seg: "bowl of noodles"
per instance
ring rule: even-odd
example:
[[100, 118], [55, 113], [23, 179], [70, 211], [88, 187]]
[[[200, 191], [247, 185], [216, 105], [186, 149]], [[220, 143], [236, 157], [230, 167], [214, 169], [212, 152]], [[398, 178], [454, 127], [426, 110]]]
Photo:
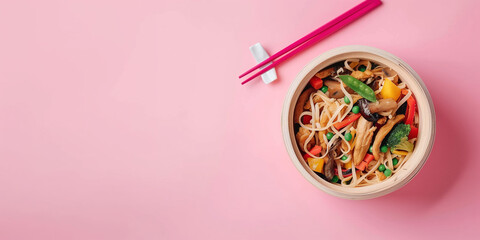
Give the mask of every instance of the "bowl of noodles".
[[298, 75], [287, 92], [282, 113], [282, 131], [287, 152], [295, 166], [308, 181], [318, 188], [329, 194], [346, 199], [366, 199], [378, 197], [399, 189], [411, 180], [420, 170], [425, 163], [432, 149], [435, 135], [435, 114], [432, 100], [426, 87], [416, 72], [401, 59], [385, 51], [375, 48], [355, 45], [337, 48], [322, 54], [309, 63]]

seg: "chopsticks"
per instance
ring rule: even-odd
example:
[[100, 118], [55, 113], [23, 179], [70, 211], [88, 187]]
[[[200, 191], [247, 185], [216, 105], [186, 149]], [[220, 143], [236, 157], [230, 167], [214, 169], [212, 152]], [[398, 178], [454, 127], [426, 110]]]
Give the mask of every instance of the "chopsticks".
[[260, 70], [242, 82], [242, 85], [250, 81], [286, 60], [297, 53], [309, 47], [332, 34], [348, 24], [359, 18], [380, 5], [381, 5], [381, 0], [367, 0], [363, 2], [322, 26], [286, 47], [260, 63], [256, 65], [239, 76], [239, 79], [251, 73], [257, 69], [271, 62], [271, 64]]

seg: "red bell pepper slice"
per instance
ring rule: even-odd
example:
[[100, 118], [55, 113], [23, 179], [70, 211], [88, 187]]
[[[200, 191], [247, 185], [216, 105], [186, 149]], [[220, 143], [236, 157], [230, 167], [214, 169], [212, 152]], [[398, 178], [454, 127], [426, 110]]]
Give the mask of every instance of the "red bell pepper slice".
[[317, 90], [321, 88], [323, 85], [323, 80], [315, 76], [310, 80], [310, 85]]
[[304, 115], [302, 118], [302, 123], [305, 124], [310, 124], [310, 122], [312, 118], [312, 116], [308, 115]]
[[347, 117], [341, 122], [338, 122], [332, 125], [338, 130], [339, 130], [344, 127], [357, 120], [361, 115], [360, 113], [356, 113], [358, 114], [354, 114]]
[[418, 134], [418, 128], [413, 125], [415, 115], [416, 107], [416, 101], [413, 96], [410, 96], [408, 100], [407, 98], [407, 107], [405, 120], [405, 124], [409, 124], [411, 129], [409, 134], [408, 137], [409, 139], [416, 138]]
[[[348, 177], [352, 175], [352, 173], [351, 169], [342, 169], [342, 175], [344, 178]], [[335, 175], [338, 176], [338, 172], [339, 171], [335, 170]]]
[[407, 101], [407, 108], [405, 120], [405, 124], [413, 124], [414, 119], [415, 115], [415, 108], [416, 102], [413, 96], [410, 96], [408, 100]]
[[418, 135], [418, 128], [414, 126], [412, 125], [414, 124], [410, 124], [410, 129], [411, 129], [409, 134], [408, 137], [409, 139], [416, 138]]

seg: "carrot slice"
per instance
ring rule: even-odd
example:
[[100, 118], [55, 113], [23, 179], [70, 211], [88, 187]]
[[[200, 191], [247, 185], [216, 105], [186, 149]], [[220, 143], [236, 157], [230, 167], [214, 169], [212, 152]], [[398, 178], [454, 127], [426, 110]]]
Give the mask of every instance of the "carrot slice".
[[[317, 145], [315, 146], [311, 149], [309, 151], [311, 154], [316, 156], [317, 155], [321, 153], [322, 147]], [[311, 156], [307, 153], [306, 152], [303, 156], [303, 157], [307, 162], [308, 158], [309, 158], [313, 157]]]
[[354, 114], [347, 117], [342, 121], [334, 124], [332, 125], [338, 130], [339, 130], [344, 127], [357, 120], [361, 115], [360, 113], [356, 113], [358, 114]]
[[310, 152], [313, 156], [314, 155], [320, 154], [320, 153], [322, 149], [322, 147], [317, 145], [315, 146], [311, 149], [310, 148]]
[[367, 163], [363, 161], [357, 166], [356, 167], [357, 169], [361, 171], [364, 171], [367, 165]]
[[367, 165], [374, 159], [374, 156], [372, 154], [368, 154], [368, 152], [363, 160]]

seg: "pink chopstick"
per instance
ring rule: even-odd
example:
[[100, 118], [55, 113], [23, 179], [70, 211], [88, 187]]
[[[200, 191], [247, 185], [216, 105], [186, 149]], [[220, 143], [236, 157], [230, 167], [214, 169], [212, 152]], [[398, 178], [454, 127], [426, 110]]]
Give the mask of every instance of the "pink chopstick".
[[[358, 5], [350, 10], [321, 27], [304, 37], [291, 44], [287, 47], [258, 64], [254, 67], [243, 74], [240, 77], [244, 76], [267, 63], [271, 62], [272, 63], [242, 82], [242, 85], [250, 81], [284, 61], [295, 54], [307, 48], [337, 31], [346, 25], [352, 22], [382, 4], [380, 0], [367, 0]], [[280, 56], [282, 57], [275, 59]]]
[[239, 76], [239, 79], [246, 75], [250, 73], [256, 69], [266, 64], [297, 47], [315, 36], [322, 32], [331, 27], [365, 7], [370, 3], [374, 1], [380, 1], [378, 0], [366, 0], [358, 5], [339, 16], [332, 20], [326, 24], [320, 27], [298, 40], [283, 49], [271, 56], [267, 59], [259, 63]]

